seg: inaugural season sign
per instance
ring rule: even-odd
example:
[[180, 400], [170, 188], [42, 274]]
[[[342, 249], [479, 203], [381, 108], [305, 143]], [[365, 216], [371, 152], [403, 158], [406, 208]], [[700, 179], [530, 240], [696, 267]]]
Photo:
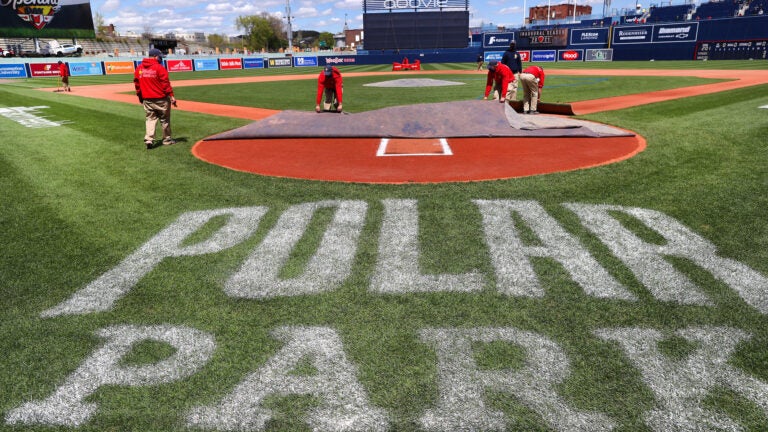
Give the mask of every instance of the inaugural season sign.
[[95, 33], [89, 0], [0, 0], [0, 35], [7, 37], [44, 37], [48, 38], [65, 37], [71, 37], [94, 38]]

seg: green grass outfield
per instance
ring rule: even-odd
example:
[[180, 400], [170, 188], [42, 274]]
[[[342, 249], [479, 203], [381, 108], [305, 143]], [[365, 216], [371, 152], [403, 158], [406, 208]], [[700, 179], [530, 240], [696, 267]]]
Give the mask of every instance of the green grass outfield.
[[[0, 412], [3, 431], [364, 430], [624, 430], [628, 431], [768, 429], [768, 108], [768, 85], [589, 115], [582, 118], [632, 130], [647, 138], [647, 150], [628, 160], [587, 170], [489, 182], [424, 185], [364, 185], [273, 178], [232, 171], [197, 160], [189, 150], [199, 139], [249, 123], [241, 120], [175, 110], [172, 122], [178, 145], [145, 151], [142, 143], [144, 123], [141, 106], [76, 97], [78, 85], [131, 81], [129, 76], [72, 77], [72, 96], [34, 90], [57, 85], [54, 79], [7, 80], [0, 84], [0, 107], [39, 107], [35, 113], [62, 126], [31, 129], [0, 115]], [[345, 79], [345, 111], [358, 112], [397, 104], [475, 99], [483, 95], [484, 75], [422, 75], [467, 83], [461, 86], [414, 89], [370, 88], [363, 83], [411, 76], [405, 73]], [[314, 109], [314, 82], [304, 81], [177, 88], [178, 99], [282, 109]], [[551, 76], [544, 91], [546, 101], [566, 102], [704, 83], [703, 79]], [[570, 68], [767, 69], [765, 61], [556, 64], [552, 68]], [[317, 72], [318, 69], [175, 73], [171, 80]], [[240, 238], [225, 210], [246, 207], [252, 223]], [[79, 312], [56, 309], [88, 286], [96, 287]], [[128, 287], [111, 305], [93, 306], [115, 286]], [[474, 64], [424, 65], [433, 70], [472, 69]], [[505, 207], [506, 223], [492, 222], [489, 209]], [[353, 66], [341, 71], [384, 71], [387, 66]], [[573, 277], [568, 265], [581, 266], [583, 279]], [[190, 212], [202, 212], [198, 226], [191, 223]], [[334, 251], [349, 260], [329, 260]]]

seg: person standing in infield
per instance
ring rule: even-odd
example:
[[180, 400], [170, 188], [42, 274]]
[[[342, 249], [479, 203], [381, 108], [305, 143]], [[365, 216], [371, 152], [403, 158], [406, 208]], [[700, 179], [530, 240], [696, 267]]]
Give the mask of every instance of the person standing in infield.
[[[332, 111], [342, 112], [343, 86], [343, 79], [341, 73], [335, 66], [327, 65], [319, 75], [318, 80], [315, 111], [319, 113], [322, 111]], [[322, 110], [320, 105], [324, 95], [323, 107]]]
[[63, 91], [71, 92], [71, 89], [69, 85], [69, 73], [67, 65], [63, 61], [59, 60], [58, 64], [60, 79], [63, 86]]
[[[515, 79], [510, 68], [503, 64], [493, 60], [488, 63], [488, 68], [486, 87], [484, 95], [484, 99], [487, 99], [495, 83], [495, 87], [498, 89], [509, 89], [511, 82]], [[506, 93], [506, 97], [500, 93], [499, 102], [503, 103], [509, 98], [509, 92]]]
[[511, 83], [511, 87], [509, 90], [509, 100], [516, 100], [517, 98], [518, 83], [522, 69], [522, 60], [520, 55], [516, 50], [516, 41], [511, 41], [508, 49], [507, 49], [502, 56], [501, 63], [509, 67], [514, 76], [514, 80]]
[[171, 131], [171, 105], [176, 106], [176, 101], [167, 71], [162, 64], [163, 54], [159, 49], [152, 48], [134, 73], [134, 82], [137, 96], [143, 105], [146, 117], [144, 142], [147, 149], [151, 149], [154, 144], [155, 131], [159, 119], [163, 133], [163, 145], [170, 145], [175, 144]]
[[545, 75], [543, 68], [533, 65], [523, 70], [520, 75], [520, 79], [523, 87], [524, 94], [523, 113], [532, 114], [538, 114], [538, 103], [541, 97], [542, 89], [544, 85]]

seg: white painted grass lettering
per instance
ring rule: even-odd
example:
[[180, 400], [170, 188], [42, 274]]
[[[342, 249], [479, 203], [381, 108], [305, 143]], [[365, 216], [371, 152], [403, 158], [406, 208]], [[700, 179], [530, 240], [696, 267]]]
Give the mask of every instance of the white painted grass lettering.
[[463, 274], [422, 275], [419, 269], [419, 261], [420, 251], [418, 241], [418, 204], [416, 200], [402, 200], [388, 199], [383, 201], [384, 213], [379, 241], [378, 258], [376, 269], [369, 288], [371, 291], [385, 294], [397, 294], [423, 292], [436, 292], [447, 291], [462, 292], [481, 291], [484, 285], [484, 276], [476, 271]]
[[667, 336], [654, 329], [634, 328], [604, 329], [595, 331], [595, 335], [605, 340], [618, 342], [632, 362], [641, 372], [645, 383], [656, 395], [657, 407], [645, 413], [644, 420], [655, 431], [677, 431], [742, 430], [741, 426], [724, 413], [712, 411], [703, 405], [705, 397], [716, 387], [725, 387], [753, 402], [768, 416], [768, 384], [744, 373], [728, 364], [729, 358], [740, 342], [750, 339], [750, 335], [741, 330], [727, 327], [699, 327], [679, 330], [674, 334], [696, 344], [696, 349], [683, 360], [673, 360], [666, 357], [659, 351], [658, 344]]
[[[313, 431], [386, 431], [389, 423], [385, 411], [371, 405], [365, 390], [356, 379], [356, 367], [346, 358], [341, 339], [334, 329], [323, 327], [283, 327], [273, 331], [274, 337], [286, 343], [283, 348], [256, 372], [249, 375], [218, 405], [194, 408], [187, 416], [187, 424], [191, 427], [230, 431], [262, 431], [272, 416], [271, 410], [261, 405], [265, 398], [271, 395], [285, 396], [292, 395], [311, 395], [321, 399], [320, 406], [309, 411], [307, 421]], [[317, 370], [315, 375], [305, 376], [292, 374], [300, 360], [307, 358]]]
[[[260, 245], [256, 248], [243, 265], [225, 284], [225, 292], [232, 297], [253, 298], [264, 298], [310, 294], [316, 294], [335, 289], [349, 277], [357, 248], [358, 240], [364, 224], [368, 205], [363, 201], [325, 201], [296, 205], [291, 207], [283, 213], [277, 223]], [[313, 216], [319, 208], [335, 208], [336, 212], [325, 233], [316, 253], [312, 256], [301, 276], [281, 281], [278, 276], [298, 241], [302, 238]]]
[[[188, 377], [198, 371], [210, 358], [215, 348], [214, 336], [192, 328], [167, 326], [154, 326], [146, 327], [127, 325], [104, 328], [98, 331], [97, 335], [108, 340], [88, 358], [45, 400], [28, 402], [10, 411], [6, 417], [6, 424], [38, 424], [76, 427], [86, 423], [98, 409], [98, 404], [84, 401], [102, 386], [112, 385], [131, 386], [146, 386], [172, 382]], [[153, 340], [167, 343], [177, 350], [170, 357], [152, 365], [135, 367], [120, 365], [121, 360], [135, 344], [146, 340]]]
[[[513, 419], [506, 419], [503, 412], [490, 408], [486, 402], [486, 392], [494, 391], [513, 395], [526, 406], [536, 412], [554, 429], [560, 431], [609, 431], [615, 424], [603, 414], [582, 412], [573, 408], [557, 394], [556, 388], [570, 373], [568, 360], [562, 349], [555, 343], [541, 335], [512, 328], [486, 328], [454, 329], [423, 329], [420, 333], [422, 341], [436, 349], [438, 362], [439, 398], [436, 407], [426, 411], [420, 420], [422, 427], [428, 431], [507, 431], [507, 422], [513, 423]], [[495, 341], [502, 341], [521, 346], [526, 352], [526, 366], [519, 370], [482, 371], [476, 363], [472, 351], [473, 342], [491, 343]]]
[[[491, 260], [496, 274], [497, 288], [500, 292], [513, 296], [543, 297], [545, 293], [530, 261], [529, 257], [547, 257], [558, 261], [587, 294], [597, 297], [627, 300], [636, 300], [635, 296], [613, 278], [580, 244], [575, 238], [562, 228], [554, 218], [550, 216], [537, 201], [474, 200], [482, 215], [485, 239], [490, 251]], [[535, 233], [544, 246], [525, 246], [520, 239], [512, 217], [513, 212], [519, 215], [529, 228]]]
[[[142, 246], [122, 262], [76, 293], [69, 299], [42, 313], [41, 317], [50, 317], [69, 314], [84, 314], [111, 310], [115, 302], [128, 293], [138, 281], [151, 271], [166, 258], [171, 257], [191, 256], [216, 253], [236, 245], [251, 236], [258, 226], [260, 219], [267, 211], [267, 207], [246, 207], [190, 212], [180, 215], [178, 219]], [[222, 215], [230, 216], [228, 222], [208, 239], [197, 244], [182, 246], [185, 239], [198, 230], [213, 218]]]
[[[602, 240], [620, 260], [624, 262], [657, 299], [664, 301], [672, 301], [685, 304], [712, 305], [711, 301], [696, 285], [664, 259], [664, 256], [674, 256], [688, 259], [707, 271], [736, 291], [746, 303], [764, 314], [768, 314], [768, 278], [745, 265], [734, 260], [718, 256], [716, 246], [692, 231], [674, 219], [657, 211], [645, 209], [606, 205], [566, 204], [566, 206], [577, 214], [585, 226]], [[622, 226], [620, 222], [610, 215], [609, 211], [619, 211], [631, 215], [662, 236], [667, 241], [666, 245], [656, 245], [647, 243]]]

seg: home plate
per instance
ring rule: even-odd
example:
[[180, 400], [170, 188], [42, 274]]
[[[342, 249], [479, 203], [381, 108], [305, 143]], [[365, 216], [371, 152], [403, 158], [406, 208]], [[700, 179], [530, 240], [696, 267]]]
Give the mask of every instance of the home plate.
[[450, 156], [453, 154], [446, 138], [382, 138], [376, 155], [382, 157], [389, 156]]

